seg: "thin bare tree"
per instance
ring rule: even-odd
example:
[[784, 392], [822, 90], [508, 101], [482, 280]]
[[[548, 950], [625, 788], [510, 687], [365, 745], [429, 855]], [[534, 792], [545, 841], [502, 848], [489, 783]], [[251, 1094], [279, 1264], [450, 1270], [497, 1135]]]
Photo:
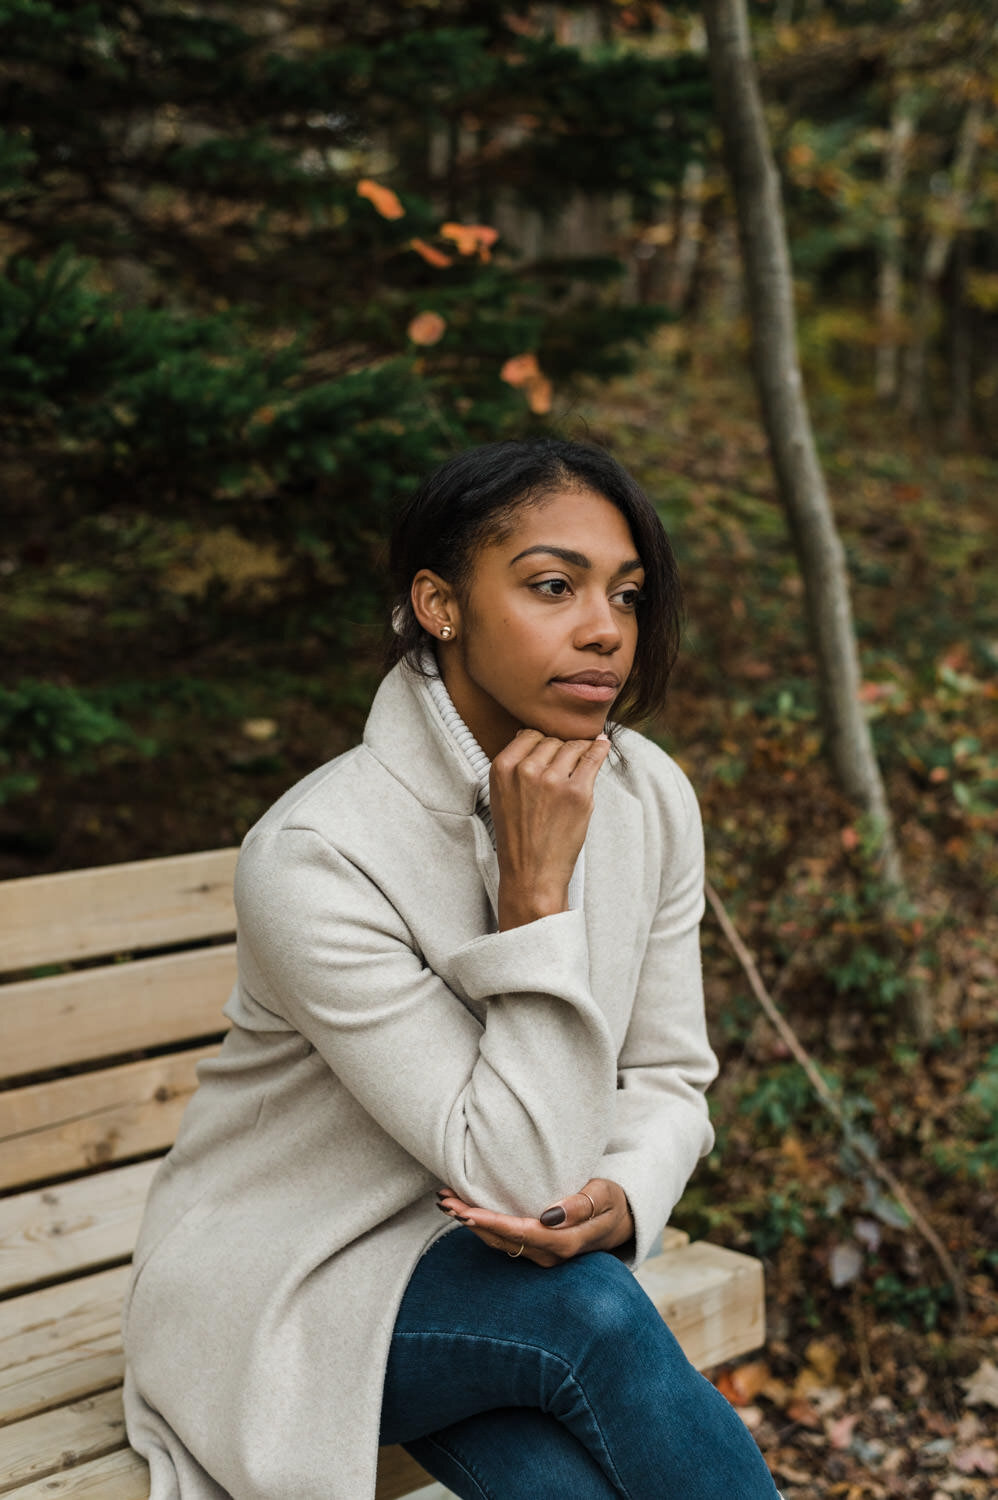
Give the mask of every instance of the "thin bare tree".
[[[752, 333], [755, 374], [777, 482], [801, 570], [810, 632], [817, 660], [826, 742], [836, 779], [846, 796], [866, 815], [875, 833], [878, 864], [888, 890], [888, 905], [897, 908], [904, 899], [904, 876], [884, 784], [860, 698], [861, 674], [846, 562], [816, 447], [799, 363], [792, 277], [780, 185], [762, 105], [750, 38], [745, 0], [703, 0], [714, 96], [736, 207]], [[915, 985], [912, 1022], [923, 1038], [930, 1033], [932, 1020], [926, 994]]]
[[883, 186], [883, 208], [878, 286], [878, 335], [875, 389], [879, 400], [892, 403], [898, 391], [898, 356], [903, 290], [902, 262], [904, 238], [904, 227], [900, 202], [914, 126], [911, 106], [901, 96], [894, 101], [884, 157]]

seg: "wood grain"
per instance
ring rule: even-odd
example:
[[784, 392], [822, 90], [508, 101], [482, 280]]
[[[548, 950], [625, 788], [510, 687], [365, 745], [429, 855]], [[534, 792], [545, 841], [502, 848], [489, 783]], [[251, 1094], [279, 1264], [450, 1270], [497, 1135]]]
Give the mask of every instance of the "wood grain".
[[18, 1488], [13, 1492], [17, 1500], [148, 1500], [150, 1484], [148, 1466], [132, 1449], [122, 1448], [106, 1456]]
[[[16, 1488], [13, 1492], [18, 1500], [149, 1500], [149, 1473], [145, 1461], [131, 1449], [122, 1448], [104, 1457]], [[380, 1449], [376, 1500], [395, 1500], [431, 1483], [431, 1477], [399, 1447]]]
[[226, 945], [0, 986], [0, 1033], [3, 1037], [0, 1077], [11, 1078], [222, 1033], [229, 1024], [221, 1012], [236, 977], [235, 944]]
[[59, 1405], [77, 1400], [119, 1383], [124, 1376], [120, 1326], [122, 1303], [131, 1268], [126, 1265], [0, 1302], [0, 1427]]
[[7, 881], [2, 886], [3, 927], [0, 931], [0, 972], [10, 972], [38, 965], [158, 947], [235, 932], [232, 886], [238, 850], [232, 848]]
[[214, 1045], [0, 1093], [0, 1187], [13, 1188], [168, 1149], [176, 1136], [182, 1113], [196, 1086], [196, 1063], [217, 1053]]
[[5, 1493], [89, 1459], [99, 1457], [122, 1446], [124, 1442], [124, 1421], [120, 1389], [115, 1389], [0, 1429], [0, 1493]]
[[144, 1200], [159, 1161], [151, 1160], [37, 1191], [25, 1192], [0, 1201], [0, 1291], [10, 1291], [129, 1257], [137, 1236]]

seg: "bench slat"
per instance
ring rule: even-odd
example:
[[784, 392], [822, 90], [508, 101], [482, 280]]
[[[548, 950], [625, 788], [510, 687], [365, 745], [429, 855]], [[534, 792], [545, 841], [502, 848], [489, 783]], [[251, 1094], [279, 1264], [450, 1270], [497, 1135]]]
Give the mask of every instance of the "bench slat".
[[760, 1348], [765, 1342], [765, 1308], [763, 1266], [754, 1258], [705, 1241], [701, 1241], [648, 1259], [637, 1271], [637, 1278], [696, 1368], [705, 1370], [750, 1350]]
[[122, 1446], [125, 1440], [121, 1393], [120, 1388], [33, 1417], [0, 1430], [0, 1494], [91, 1458], [97, 1458]]
[[[149, 1500], [149, 1476], [146, 1462], [131, 1449], [121, 1448], [99, 1459], [17, 1488], [13, 1493], [17, 1500], [76, 1500]], [[376, 1500], [396, 1500], [433, 1482], [431, 1478], [401, 1447], [380, 1449]]]
[[229, 1025], [221, 1012], [236, 977], [235, 944], [227, 945], [0, 986], [0, 1032], [3, 1036], [2, 1076], [10, 1078], [220, 1033]]
[[39, 965], [170, 945], [235, 932], [232, 886], [238, 850], [232, 848], [8, 881], [3, 884], [4, 923], [0, 936], [0, 973]]
[[175, 1139], [183, 1110], [196, 1086], [195, 1065], [218, 1051], [214, 1045], [73, 1077], [62, 1078], [0, 1093], [0, 1188], [10, 1188], [70, 1174], [92, 1167], [169, 1149]]
[[145, 1461], [130, 1449], [119, 1449], [103, 1457], [17, 1488], [14, 1492], [15, 1500], [149, 1500], [149, 1472]]
[[432, 1477], [402, 1448], [397, 1446], [379, 1448], [376, 1491], [374, 1500], [396, 1500], [432, 1483]]
[[120, 1382], [124, 1375], [120, 1325], [122, 1303], [131, 1268], [126, 1265], [0, 1302], [0, 1427], [59, 1405], [78, 1400]]
[[0, 1291], [10, 1291], [129, 1257], [134, 1246], [149, 1185], [160, 1162], [152, 1160], [106, 1171], [94, 1176], [0, 1200]]

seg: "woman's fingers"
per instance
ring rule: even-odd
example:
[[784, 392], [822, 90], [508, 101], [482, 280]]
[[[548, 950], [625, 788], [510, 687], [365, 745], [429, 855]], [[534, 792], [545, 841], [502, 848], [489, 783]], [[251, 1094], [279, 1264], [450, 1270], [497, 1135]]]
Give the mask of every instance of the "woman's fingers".
[[568, 1228], [580, 1226], [593, 1221], [603, 1210], [595, 1194], [583, 1190], [576, 1194], [570, 1195], [543, 1212], [538, 1219], [541, 1224], [549, 1228]]

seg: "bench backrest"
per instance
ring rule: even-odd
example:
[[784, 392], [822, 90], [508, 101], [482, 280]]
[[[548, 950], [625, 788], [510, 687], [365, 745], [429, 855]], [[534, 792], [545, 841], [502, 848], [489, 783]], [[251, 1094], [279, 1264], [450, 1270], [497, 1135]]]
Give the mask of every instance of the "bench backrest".
[[[0, 1293], [127, 1259], [133, 1246], [145, 1193], [159, 1156], [172, 1144], [184, 1106], [194, 1088], [196, 1062], [216, 1050], [227, 1023], [220, 1012], [236, 973], [232, 887], [237, 850], [228, 849], [0, 883], [0, 1194]], [[78, 1179], [100, 1172], [101, 1182]]]

